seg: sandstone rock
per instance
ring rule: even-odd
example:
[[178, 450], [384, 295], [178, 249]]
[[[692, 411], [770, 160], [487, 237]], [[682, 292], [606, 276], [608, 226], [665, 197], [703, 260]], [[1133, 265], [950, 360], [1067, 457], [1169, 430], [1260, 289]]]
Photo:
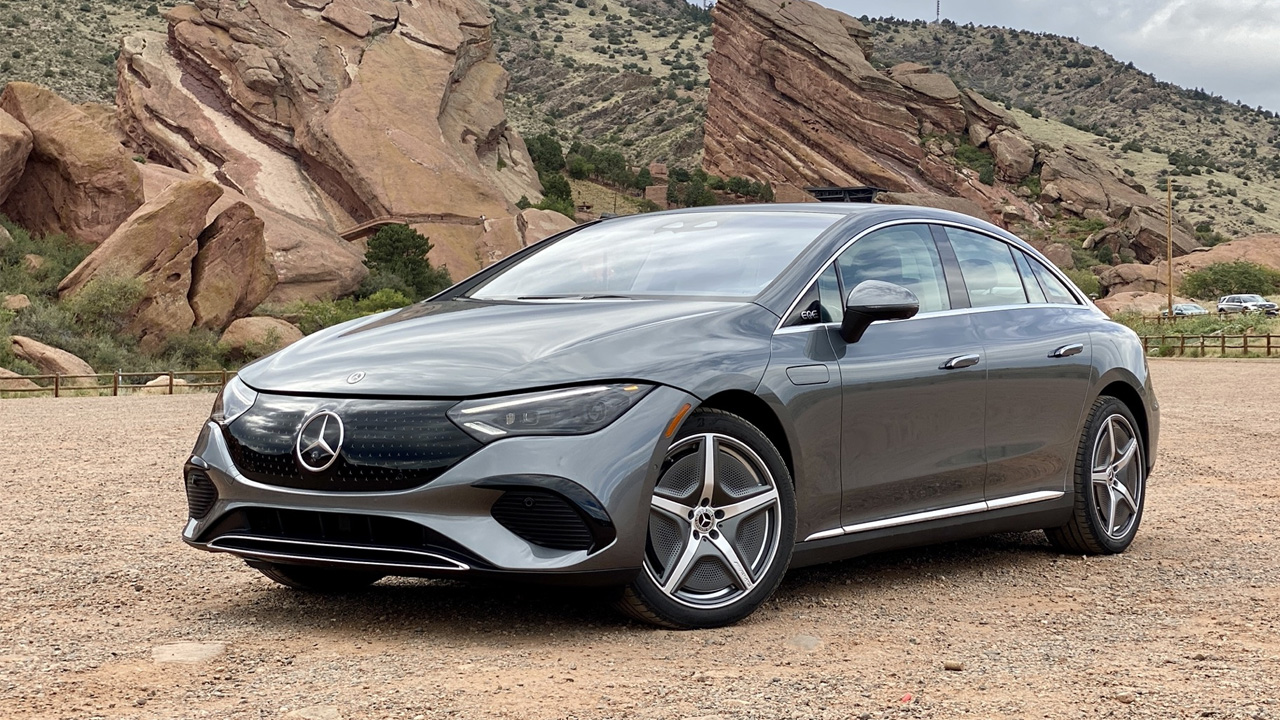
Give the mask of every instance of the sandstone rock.
[[135, 148], [193, 174], [222, 179], [243, 193], [266, 224], [267, 241], [280, 282], [270, 301], [302, 293], [285, 269], [263, 206], [270, 206], [291, 219], [336, 234], [373, 219], [392, 218], [427, 227], [452, 226], [436, 234], [457, 238], [457, 247], [437, 246], [458, 278], [479, 269], [483, 261], [472, 244], [481, 240], [480, 219], [515, 218], [517, 198], [541, 199], [541, 189], [524, 143], [508, 125], [502, 105], [508, 76], [496, 61], [490, 16], [478, 0], [443, 0], [392, 3], [388, 0], [196, 0], [195, 6], [168, 10], [169, 36], [141, 33], [125, 39], [118, 67], [121, 118]]
[[[1119, 294], [1136, 292], [1158, 293], [1167, 291], [1167, 271], [1156, 266], [1136, 263], [1127, 263], [1106, 268], [1098, 273], [1099, 282], [1106, 290], [1108, 297]], [[1179, 281], [1175, 277], [1175, 284]]]
[[10, 233], [2, 226], [0, 226], [0, 250], [2, 250], [12, 243], [13, 239]]
[[26, 126], [32, 134], [32, 148], [24, 173], [0, 209], [24, 228], [38, 234], [65, 233], [82, 242], [97, 243], [102, 241], [142, 203], [142, 181], [136, 166], [124, 149], [85, 113], [51, 91], [28, 83], [10, 82], [0, 96], [0, 108]]
[[22, 375], [4, 368], [0, 368], [0, 392], [9, 391], [38, 390], [40, 386], [34, 382], [27, 379]]
[[115, 105], [97, 102], [85, 102], [76, 106], [111, 138], [122, 145], [126, 145], [128, 138], [121, 126]]
[[[70, 353], [23, 336], [13, 335], [11, 339], [12, 351], [16, 357], [37, 367], [42, 374], [83, 375], [91, 375], [95, 372], [85, 361]], [[64, 385], [70, 387], [87, 387], [96, 385], [96, 380], [89, 378], [80, 378], [63, 381]]]
[[[1114, 316], [1120, 314], [1136, 314], [1150, 316], [1158, 316], [1162, 310], [1167, 310], [1168, 298], [1166, 293], [1136, 292], [1123, 292], [1095, 301], [1095, 305], [1109, 315]], [[1188, 303], [1193, 301], [1175, 295], [1173, 299], [1174, 304]]]
[[73, 294], [94, 278], [109, 277], [141, 278], [144, 285], [144, 296], [134, 309], [129, 331], [138, 335], [142, 349], [150, 352], [158, 349], [169, 335], [188, 330], [194, 325], [195, 317], [188, 299], [191, 287], [192, 264], [198, 250], [197, 238], [205, 226], [206, 213], [223, 192], [220, 186], [207, 180], [198, 179], [176, 183], [145, 204], [65, 278], [58, 286], [61, 297]]
[[967, 89], [963, 91], [961, 99], [967, 114], [971, 117], [971, 122], [977, 122], [993, 129], [1000, 126], [1017, 129], [1019, 125], [1010, 113], [972, 89]]
[[519, 229], [521, 237], [522, 246], [528, 246], [575, 226], [575, 222], [559, 212], [530, 208], [521, 212], [519, 216]]
[[1256, 263], [1280, 272], [1280, 234], [1271, 234], [1263, 233], [1236, 239], [1203, 250], [1199, 250], [1178, 258], [1174, 260], [1175, 275], [1203, 269], [1213, 264], [1239, 261]]
[[276, 318], [255, 316], [238, 319], [231, 323], [221, 337], [220, 342], [228, 347], [232, 354], [242, 356], [249, 345], [256, 345], [258, 349], [273, 352], [289, 345], [303, 338], [302, 332], [295, 326], [285, 321]]
[[185, 387], [189, 384], [187, 380], [176, 377], [172, 378], [172, 393], [170, 393], [170, 378], [167, 374], [155, 378], [145, 383], [143, 389], [139, 391], [142, 394], [148, 394], [152, 395], [163, 394], [180, 394], [190, 391]]
[[[349, 293], [356, 289], [368, 272], [362, 263], [362, 253], [327, 228], [286, 214], [231, 190], [225, 190], [223, 196], [211, 208], [205, 219], [210, 223], [222, 212], [240, 201], [248, 204], [265, 225], [263, 230], [269, 262], [273, 265], [278, 281], [266, 302], [284, 304], [297, 300], [332, 299]], [[176, 182], [198, 179], [192, 175], [170, 168], [149, 164], [142, 167], [145, 191], [148, 201]]]
[[1075, 266], [1075, 260], [1071, 249], [1068, 245], [1061, 243], [1055, 243], [1051, 242], [1046, 244], [1041, 250], [1042, 254], [1056, 266], [1063, 269], [1073, 269]]
[[0, 205], [4, 202], [22, 175], [33, 144], [33, 137], [27, 127], [6, 112], [0, 109]]
[[277, 283], [276, 274], [268, 260], [263, 234], [264, 224], [247, 203], [239, 202], [224, 210], [198, 237], [198, 251], [192, 266], [192, 282], [189, 296], [196, 326], [220, 332], [236, 319], [247, 315], [267, 298]]
[[[1125, 234], [1129, 239], [1129, 247], [1139, 262], [1153, 262], [1168, 256], [1168, 221], [1165, 208], [1157, 204], [1132, 207], [1121, 227]], [[1189, 226], [1182, 219], [1175, 218], [1173, 225], [1173, 257], [1184, 255], [1199, 247], [1200, 243]]]
[[27, 295], [23, 294], [17, 294], [13, 295], [5, 295], [3, 301], [0, 306], [9, 311], [18, 311], [30, 307], [31, 303]]
[[45, 258], [37, 254], [32, 254], [25, 254], [23, 259], [24, 265], [28, 272], [35, 272], [41, 269], [45, 263]]
[[984, 220], [988, 219], [987, 215], [980, 206], [967, 199], [924, 193], [881, 193], [877, 198], [877, 202], [886, 204], [913, 205], [943, 209], [967, 215]]
[[1027, 177], [1032, 171], [1036, 155], [1035, 147], [1027, 137], [1020, 132], [1005, 128], [989, 136], [988, 143], [994, 157], [997, 178], [1015, 184]]

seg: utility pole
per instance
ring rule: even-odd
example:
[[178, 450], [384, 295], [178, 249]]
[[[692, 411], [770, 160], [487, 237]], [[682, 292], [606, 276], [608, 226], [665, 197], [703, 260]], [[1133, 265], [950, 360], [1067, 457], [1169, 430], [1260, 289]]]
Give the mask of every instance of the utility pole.
[[941, 2], [940, 0], [936, 0], [936, 17], [935, 22], [940, 24], [940, 6]]
[[1168, 264], [1167, 281], [1167, 290], [1168, 318], [1172, 322], [1174, 317], [1173, 312], [1173, 264], [1172, 219], [1172, 179], [1166, 176], [1167, 194], [1167, 260]]

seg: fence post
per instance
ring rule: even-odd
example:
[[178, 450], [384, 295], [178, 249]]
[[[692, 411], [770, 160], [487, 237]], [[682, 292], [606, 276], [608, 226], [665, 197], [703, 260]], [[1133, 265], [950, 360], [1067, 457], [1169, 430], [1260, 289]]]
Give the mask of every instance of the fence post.
[[1242, 355], [1248, 356], [1248, 335], [1246, 332], [1242, 337]]
[[1269, 333], [1266, 337], [1266, 356], [1270, 357], [1272, 353], [1272, 335]]
[[1220, 355], [1225, 358], [1226, 352], [1226, 335], [1222, 334], [1220, 337]]
[[1185, 356], [1186, 346], [1186, 334], [1180, 336], [1180, 343], [1179, 356]]
[[173, 396], [174, 392], [174, 374], [171, 370], [168, 374], [168, 394]]
[[113, 373], [112, 397], [118, 396], [119, 383], [120, 377], [120, 371], [119, 369]]
[[226, 386], [228, 378], [227, 377], [227, 372], [225, 368], [221, 372], [221, 383], [222, 387]]
[[54, 397], [57, 398], [60, 396], [60, 381], [61, 373], [55, 373], [54, 380]]

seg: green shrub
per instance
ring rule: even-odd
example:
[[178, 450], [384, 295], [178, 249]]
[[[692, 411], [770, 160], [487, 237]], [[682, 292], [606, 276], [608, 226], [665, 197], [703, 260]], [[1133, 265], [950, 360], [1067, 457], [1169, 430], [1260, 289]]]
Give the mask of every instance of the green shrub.
[[143, 298], [144, 286], [141, 278], [124, 278], [98, 277], [91, 280], [77, 292], [64, 300], [60, 307], [69, 314], [78, 327], [86, 333], [100, 335], [115, 335], [123, 332], [131, 317], [133, 310]]
[[1068, 277], [1081, 291], [1090, 296], [1100, 296], [1102, 289], [1098, 278], [1091, 270], [1085, 269], [1070, 269], [1063, 271]]
[[541, 173], [539, 178], [543, 187], [544, 197], [557, 199], [567, 201], [572, 205], [573, 200], [571, 187], [568, 181], [563, 175], [558, 172]]
[[1184, 276], [1180, 289], [1181, 294], [1197, 298], [1215, 298], [1226, 294], [1245, 293], [1272, 294], [1280, 290], [1280, 272], [1255, 263], [1237, 261], [1226, 263], [1215, 263], [1201, 270], [1189, 273]]
[[371, 297], [387, 287], [399, 287], [409, 290], [408, 297], [416, 300], [431, 296], [450, 286], [452, 282], [447, 269], [433, 267], [427, 257], [432, 247], [427, 238], [406, 225], [391, 225], [383, 227], [370, 239], [364, 262], [372, 275], [378, 275], [369, 287]]
[[[32, 297], [39, 296], [56, 299], [58, 283], [86, 257], [93, 248], [75, 241], [64, 235], [53, 235], [42, 237], [35, 237], [0, 214], [0, 223], [12, 236], [13, 242], [0, 249], [0, 288], [7, 294], [26, 294]], [[25, 258], [27, 254], [39, 255], [43, 260], [42, 266], [34, 271], [28, 269]]]
[[327, 327], [361, 317], [406, 306], [412, 302], [409, 297], [390, 289], [383, 289], [365, 298], [357, 299], [351, 298], [310, 302], [298, 301], [285, 306], [273, 314], [293, 322], [303, 333], [310, 334]]
[[549, 135], [544, 133], [526, 139], [526, 145], [532, 160], [539, 174], [546, 173], [557, 173], [565, 168], [565, 160], [562, 148], [559, 142]]
[[979, 174], [979, 180], [985, 184], [993, 185], [995, 180], [994, 173], [994, 159], [990, 153], [965, 142], [959, 145], [955, 151], [955, 159], [966, 167], [976, 170]]

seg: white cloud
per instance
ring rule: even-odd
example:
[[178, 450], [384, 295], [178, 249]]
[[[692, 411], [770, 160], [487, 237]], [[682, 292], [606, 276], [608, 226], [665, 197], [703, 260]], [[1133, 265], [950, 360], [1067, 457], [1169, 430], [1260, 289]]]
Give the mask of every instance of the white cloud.
[[[1039, 0], [942, 0], [943, 15], [961, 23], [996, 25], [1075, 37], [1085, 44], [1098, 46], [1122, 61], [1129, 61], [1158, 78], [1187, 87], [1200, 87], [1229, 99], [1280, 110], [1280, 0], [1094, 0], [1058, 2]], [[857, 16], [892, 16], [933, 20], [935, 9], [934, 0], [821, 0], [823, 4]]]

